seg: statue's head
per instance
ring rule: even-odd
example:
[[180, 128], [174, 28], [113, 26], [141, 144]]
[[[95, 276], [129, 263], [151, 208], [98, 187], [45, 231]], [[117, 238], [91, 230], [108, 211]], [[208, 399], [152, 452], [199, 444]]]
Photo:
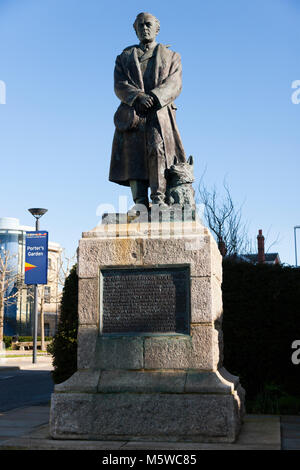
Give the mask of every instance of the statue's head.
[[134, 23], [133, 26], [139, 39], [142, 43], [146, 43], [154, 41], [160, 29], [160, 23], [158, 19], [150, 13], [143, 12], [138, 14]]

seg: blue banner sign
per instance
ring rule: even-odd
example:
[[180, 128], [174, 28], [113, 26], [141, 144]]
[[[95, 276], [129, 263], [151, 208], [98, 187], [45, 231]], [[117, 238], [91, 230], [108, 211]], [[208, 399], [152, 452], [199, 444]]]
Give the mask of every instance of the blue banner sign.
[[25, 284], [30, 285], [47, 284], [48, 262], [48, 232], [43, 231], [35, 232], [26, 232], [25, 257]]

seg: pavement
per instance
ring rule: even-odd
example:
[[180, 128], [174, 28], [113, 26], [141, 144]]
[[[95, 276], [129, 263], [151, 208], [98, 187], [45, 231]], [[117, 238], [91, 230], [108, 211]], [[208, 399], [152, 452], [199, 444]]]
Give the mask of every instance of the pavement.
[[276, 416], [256, 415], [247, 415], [239, 437], [235, 444], [223, 444], [219, 443], [215, 444], [184, 442], [154, 442], [132, 441], [94, 441], [72, 440], [55, 440], [50, 438], [48, 421], [49, 417], [49, 406], [36, 406], [23, 409], [13, 410], [0, 415], [0, 450], [121, 450], [187, 450], [279, 450], [281, 449], [280, 418]]
[[282, 450], [300, 450], [300, 416], [290, 416], [281, 416], [281, 432]]
[[15, 357], [10, 357], [8, 356], [0, 358], [0, 371], [7, 371], [16, 369], [25, 370], [38, 370], [49, 371], [53, 369], [52, 362], [52, 357], [48, 355], [42, 354], [37, 356], [37, 362], [33, 365], [32, 358], [32, 351], [31, 354], [23, 355], [18, 355]]
[[[49, 419], [50, 403], [47, 404], [19, 408], [0, 413], [0, 450], [107, 450], [187, 450], [278, 450], [282, 449], [289, 450], [300, 450], [300, 416], [253, 415], [246, 415], [240, 434], [236, 442], [232, 444], [216, 444], [183, 442], [154, 442], [132, 441], [94, 441], [72, 440], [53, 440], [49, 434]], [[17, 367], [23, 370], [51, 370], [52, 366], [51, 356], [38, 357], [38, 363], [33, 365], [30, 357], [9, 358], [5, 361], [5, 370]], [[4, 370], [4, 365], [0, 362], [0, 370]]]

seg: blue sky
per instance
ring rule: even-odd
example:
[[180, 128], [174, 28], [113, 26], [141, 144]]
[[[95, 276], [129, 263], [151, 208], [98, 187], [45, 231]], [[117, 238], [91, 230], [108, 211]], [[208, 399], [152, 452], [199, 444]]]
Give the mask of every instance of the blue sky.
[[254, 241], [259, 228], [267, 235], [266, 246], [279, 236], [279, 242], [270, 250], [279, 252], [283, 262], [294, 264], [293, 226], [300, 225], [299, 204], [300, 105], [292, 104], [292, 82], [300, 79], [300, 2], [296, 0], [191, 0], [153, 1], [51, 0], [0, 0], [0, 79], [6, 83], [6, 105], [0, 104], [0, 132], [1, 180], [0, 217], [18, 217], [23, 224], [32, 224], [32, 216], [26, 211], [30, 207], [47, 207], [48, 212], [41, 221], [42, 227], [49, 230], [50, 239], [59, 242], [70, 254], [75, 251], [81, 232], [93, 228], [99, 221], [96, 211], [99, 204], [108, 203], [117, 207], [119, 195], [129, 195], [129, 189], [108, 182], [111, 146], [114, 129], [113, 116], [119, 102], [113, 91], [113, 69], [116, 56], [127, 46], [137, 42], [132, 25], [137, 13], [148, 10], [160, 19], [161, 29], [158, 40], [181, 54], [183, 67], [183, 92], [177, 100], [177, 120], [186, 153], [195, 156], [195, 189], [205, 168], [205, 184], [221, 188], [225, 176], [237, 206], [243, 203], [243, 218], [249, 225], [249, 235]]

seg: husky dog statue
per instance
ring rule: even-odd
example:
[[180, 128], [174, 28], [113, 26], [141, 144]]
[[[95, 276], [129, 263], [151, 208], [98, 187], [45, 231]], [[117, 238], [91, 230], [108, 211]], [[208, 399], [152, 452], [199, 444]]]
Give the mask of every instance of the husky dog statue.
[[166, 171], [167, 183], [166, 201], [169, 206], [171, 206], [174, 204], [178, 204], [182, 206], [189, 206], [194, 209], [195, 207], [194, 190], [192, 184], [194, 180], [193, 163], [193, 158], [191, 155], [187, 161], [188, 162], [178, 162], [177, 158], [175, 155], [173, 165]]

